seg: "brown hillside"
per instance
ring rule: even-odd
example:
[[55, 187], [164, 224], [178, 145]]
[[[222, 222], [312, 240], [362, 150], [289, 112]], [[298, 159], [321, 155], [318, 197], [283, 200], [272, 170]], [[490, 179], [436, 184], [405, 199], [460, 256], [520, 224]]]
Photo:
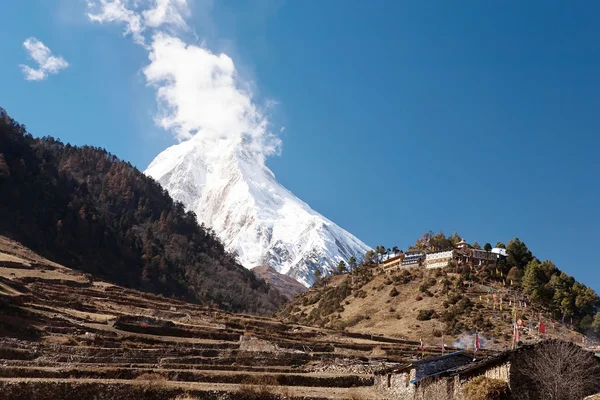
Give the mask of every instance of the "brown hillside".
[[[444, 343], [470, 347], [474, 346], [474, 334], [478, 330], [484, 348], [500, 350], [512, 346], [513, 330], [512, 318], [514, 291], [510, 296], [505, 293], [506, 287], [495, 284], [489, 285], [491, 292], [504, 292], [496, 295], [498, 303], [494, 306], [492, 293], [488, 293], [488, 286], [465, 282], [460, 275], [447, 269], [427, 270], [421, 267], [399, 270], [389, 273], [377, 267], [372, 268], [360, 267], [355, 273], [334, 276], [324, 279], [310, 290], [282, 308], [278, 315], [288, 321], [350, 332], [378, 334], [409, 340], [423, 339], [426, 344], [441, 347], [443, 334]], [[519, 294], [515, 309], [524, 326], [519, 329], [521, 341], [526, 343], [538, 341], [537, 326], [539, 309], [530, 305], [527, 297], [521, 304]], [[544, 315], [543, 320], [546, 326], [546, 338], [560, 338], [582, 343], [583, 337], [566, 326], [550, 320]], [[529, 320], [532, 320], [532, 333], [529, 335]], [[503, 297], [502, 311], [500, 310], [499, 297]]]
[[293, 278], [287, 275], [282, 274], [278, 272], [273, 268], [269, 266], [260, 266], [252, 269], [253, 272], [260, 278], [264, 280], [276, 289], [281, 294], [289, 300], [291, 300], [298, 294], [306, 292], [308, 289]]

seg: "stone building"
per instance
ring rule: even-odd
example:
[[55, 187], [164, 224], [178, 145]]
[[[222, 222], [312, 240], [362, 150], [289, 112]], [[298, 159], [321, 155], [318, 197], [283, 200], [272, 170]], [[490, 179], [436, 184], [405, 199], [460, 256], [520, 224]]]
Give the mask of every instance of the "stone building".
[[405, 257], [405, 253], [401, 253], [388, 258], [382, 262], [381, 261], [381, 266], [384, 270], [389, 271], [397, 269], [402, 265], [402, 262]]
[[[530, 351], [539, 346], [551, 345], [553, 341], [549, 340], [542, 342], [523, 346], [516, 350], [508, 351], [477, 360], [472, 353], [457, 352], [443, 356], [426, 359], [403, 365], [394, 369], [382, 370], [375, 374], [375, 384], [383, 399], [416, 400], [462, 400], [464, 387], [471, 380], [476, 377], [483, 376], [504, 381], [511, 390], [523, 390], [528, 387], [527, 381], [523, 380], [523, 373], [520, 367], [523, 363], [523, 357], [528, 357]], [[596, 388], [590, 388], [591, 393], [585, 395], [590, 395], [600, 390], [600, 376], [596, 376], [597, 382]], [[574, 344], [568, 343], [577, 351], [586, 352]], [[596, 361], [600, 364], [600, 358]]]
[[423, 386], [421, 382], [444, 371], [456, 368], [467, 364], [472, 361], [472, 356], [463, 351], [459, 351], [444, 355], [416, 361], [391, 368], [378, 371], [375, 374], [375, 385], [379, 391], [383, 393], [385, 398], [406, 400], [421, 398], [424, 389], [430, 385]]
[[425, 254], [421, 251], [408, 251], [405, 253], [400, 253], [389, 258], [380, 263], [384, 270], [389, 271], [395, 270], [402, 267], [406, 267], [418, 265], [425, 260]]
[[402, 262], [402, 266], [418, 265], [418, 264], [423, 262], [425, 258], [425, 253], [421, 251], [408, 251], [404, 254], [406, 255]]

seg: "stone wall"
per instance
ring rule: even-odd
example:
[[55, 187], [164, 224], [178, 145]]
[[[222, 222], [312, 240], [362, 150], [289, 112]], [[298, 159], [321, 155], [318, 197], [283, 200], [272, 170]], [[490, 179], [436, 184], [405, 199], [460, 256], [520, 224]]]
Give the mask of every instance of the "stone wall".
[[259, 339], [251, 336], [240, 335], [240, 343], [239, 350], [243, 351], [266, 352], [275, 352], [280, 351], [274, 343], [264, 340]]
[[415, 369], [410, 369], [405, 372], [399, 373], [393, 373], [378, 375], [375, 376], [374, 388], [382, 395], [381, 399], [413, 400], [415, 395], [415, 385], [410, 383], [410, 381], [416, 378], [416, 373]]

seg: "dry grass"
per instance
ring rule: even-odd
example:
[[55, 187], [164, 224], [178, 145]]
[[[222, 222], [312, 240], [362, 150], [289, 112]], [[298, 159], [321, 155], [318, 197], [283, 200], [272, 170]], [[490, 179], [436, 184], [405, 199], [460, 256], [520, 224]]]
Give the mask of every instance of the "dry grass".
[[151, 390], [160, 387], [164, 386], [167, 381], [168, 383], [168, 378], [164, 375], [156, 373], [145, 373], [140, 375], [135, 378], [136, 381], [141, 381], [147, 388]]
[[270, 388], [266, 386], [258, 385], [247, 385], [245, 384], [240, 386], [236, 394], [236, 399], [243, 400], [279, 400], [284, 398]]
[[276, 387], [278, 384], [277, 380], [271, 376], [261, 376], [256, 379], [252, 379], [249, 383], [241, 384], [236, 394], [236, 399], [243, 400], [276, 400], [285, 399], [281, 392], [279, 394]]
[[466, 384], [463, 391], [465, 400], [494, 400], [502, 398], [507, 392], [507, 383], [501, 380], [488, 378], [484, 376], [478, 376]]

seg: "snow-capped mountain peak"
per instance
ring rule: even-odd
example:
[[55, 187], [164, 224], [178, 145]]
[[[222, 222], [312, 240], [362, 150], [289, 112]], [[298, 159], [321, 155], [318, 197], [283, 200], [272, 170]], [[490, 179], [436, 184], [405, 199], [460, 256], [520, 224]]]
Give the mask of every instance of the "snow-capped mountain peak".
[[199, 221], [212, 228], [220, 238], [228, 250], [236, 253], [241, 264], [248, 268], [269, 264], [281, 273], [288, 274], [307, 286], [313, 283], [315, 270], [332, 271], [340, 260], [347, 261], [352, 255], [360, 260], [369, 247], [355, 237], [315, 211], [276, 181], [273, 173], [265, 166], [260, 153], [254, 153], [250, 144], [243, 139], [233, 141], [229, 139], [204, 141], [199, 134], [191, 139], [166, 149], [154, 159], [145, 172], [162, 184], [174, 198], [196, 213]]

